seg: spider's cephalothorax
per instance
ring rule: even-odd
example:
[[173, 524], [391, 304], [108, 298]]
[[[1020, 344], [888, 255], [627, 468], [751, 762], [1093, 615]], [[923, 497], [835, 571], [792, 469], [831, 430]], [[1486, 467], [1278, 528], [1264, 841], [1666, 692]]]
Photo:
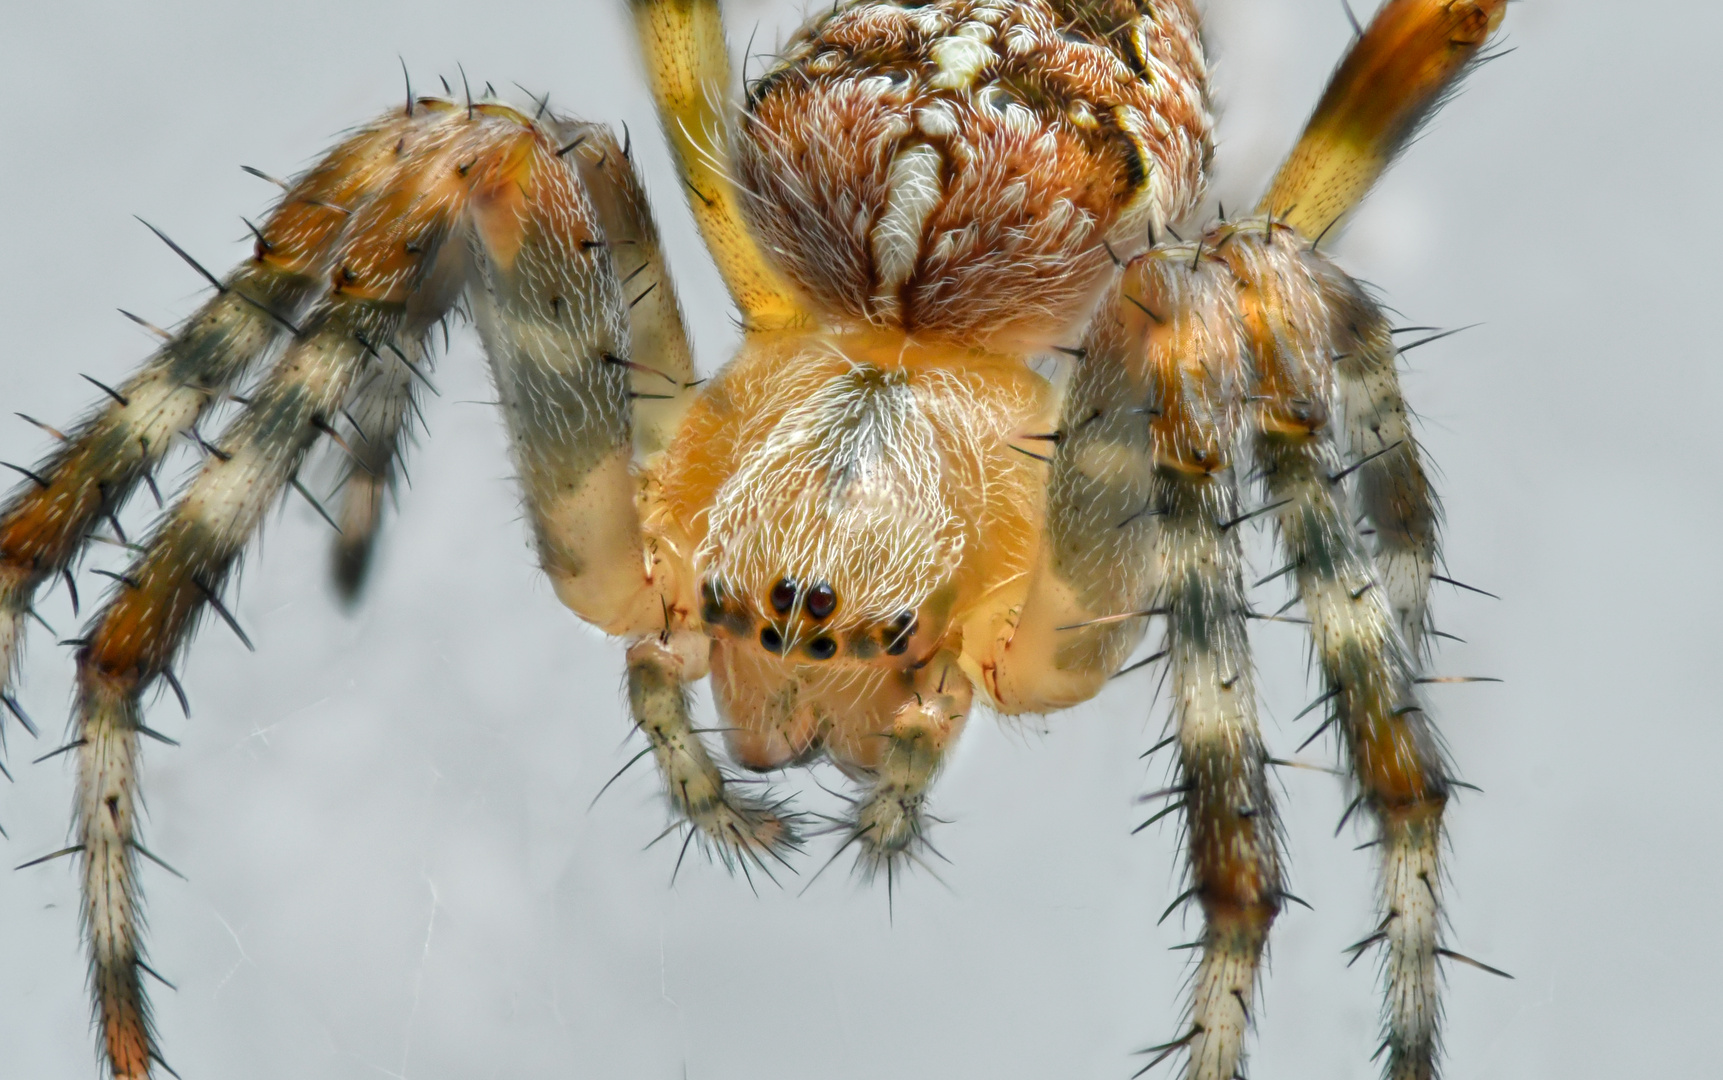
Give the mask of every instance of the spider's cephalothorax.
[[[1369, 294], [1315, 248], [1355, 205], [1496, 28], [1504, 0], [1391, 0], [1357, 41], [1256, 213], [1180, 238], [1172, 231], [1197, 205], [1210, 148], [1206, 77], [1195, 12], [1186, 0], [953, 0], [839, 3], [807, 25], [733, 107], [717, 0], [633, 0], [650, 76], [692, 209], [743, 319], [739, 354], [709, 381], [696, 380], [677, 302], [629, 153], [604, 129], [502, 104], [420, 97], [351, 136], [295, 182], [259, 229], [254, 256], [42, 465], [0, 513], [0, 674], [10, 673], [33, 598], [187, 432], [208, 458], [96, 615], [79, 651], [77, 844], [102, 1044], [116, 1076], [138, 1080], [158, 1061], [141, 980], [135, 806], [141, 694], [170, 670], [205, 607], [230, 623], [221, 588], [273, 499], [291, 485], [308, 448], [328, 434], [355, 459], [340, 496], [337, 583], [350, 595], [361, 583], [431, 327], [465, 295], [489, 354], [540, 559], [560, 598], [583, 618], [628, 641], [629, 698], [687, 836], [744, 871], [799, 845], [796, 815], [745, 794], [715, 762], [692, 721], [685, 686], [710, 674], [733, 761], [763, 771], [827, 755], [861, 785], [842, 835], [872, 871], [918, 857], [927, 792], [977, 695], [1002, 714], [1050, 712], [1090, 698], [1158, 620], [1171, 695], [1177, 783], [1165, 792], [1188, 828], [1190, 890], [1206, 921], [1186, 1027], [1148, 1065], [1184, 1050], [1187, 1077], [1228, 1080], [1238, 1071], [1266, 934], [1286, 896], [1254, 692], [1237, 526], [1271, 514], [1311, 628], [1327, 711], [1382, 856], [1381, 924], [1359, 947], [1383, 946], [1386, 1069], [1393, 1078], [1434, 1075], [1439, 945], [1441, 819], [1452, 781], [1417, 694], [1438, 513], [1401, 398], [1390, 326]], [[199, 417], [224, 394], [244, 408], [220, 436], [198, 434]], [[1260, 475], [1265, 505], [1246, 509], [1239, 478]]]

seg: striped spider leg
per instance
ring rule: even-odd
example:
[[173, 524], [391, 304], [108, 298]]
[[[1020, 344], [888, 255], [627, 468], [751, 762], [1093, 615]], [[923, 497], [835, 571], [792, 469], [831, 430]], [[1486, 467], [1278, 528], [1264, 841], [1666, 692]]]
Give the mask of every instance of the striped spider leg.
[[[1445, 956], [1492, 970], [1441, 946], [1442, 813], [1455, 782], [1417, 691], [1420, 661], [1428, 655], [1427, 592], [1434, 572], [1439, 508], [1406, 416], [1389, 322], [1368, 292], [1316, 250], [1320, 239], [1353, 208], [1464, 70], [1499, 22], [1504, 6], [1402, 2], [1387, 3], [1342, 62], [1300, 141], [1253, 218], [1212, 226], [1195, 244], [1159, 248], [1127, 268], [1121, 294], [1133, 301], [1116, 316], [1152, 344], [1194, 315], [1205, 328], [1231, 320], [1249, 367], [1247, 396], [1189, 391], [1177, 376], [1163, 376], [1152, 423], [1200, 431], [1157, 451], [1160, 471], [1183, 477], [1219, 471], [1237, 427], [1248, 428], [1248, 455], [1305, 610], [1324, 691], [1325, 729], [1337, 729], [1359, 809], [1375, 822], [1380, 875], [1379, 924], [1350, 951], [1382, 948], [1384, 1075], [1399, 1080], [1434, 1077], [1439, 1053], [1438, 959]], [[1207, 917], [1187, 1032], [1155, 1053], [1189, 1049], [1188, 1076], [1226, 1078], [1238, 1067], [1234, 1037], [1248, 1021], [1252, 973], [1281, 897], [1272, 812], [1260, 766], [1267, 759], [1245, 706], [1231, 731], [1214, 701], [1249, 679], [1248, 654], [1242, 650], [1244, 610], [1236, 558], [1192, 559], [1180, 538], [1190, 530], [1176, 482], [1158, 506], [1165, 533], [1160, 607], [1166, 612], [1180, 778], [1191, 854], [1191, 890]], [[1185, 277], [1230, 277], [1225, 304], [1168, 296], [1167, 279], [1182, 264]], [[1183, 350], [1210, 388], [1231, 370], [1229, 346]], [[1196, 531], [1222, 533], [1241, 517], [1206, 507]], [[1199, 641], [1211, 667], [1194, 666], [1186, 639]], [[1222, 769], [1204, 737], [1238, 755]], [[1206, 606], [1182, 600], [1201, 581]]]
[[[331, 520], [337, 525], [336, 580], [348, 596], [360, 585], [428, 332], [464, 294], [487, 347], [541, 563], [564, 602], [605, 627], [658, 626], [663, 611], [634, 509], [633, 443], [662, 444], [694, 380], [676, 302], [637, 181], [622, 147], [603, 129], [534, 116], [499, 103], [419, 97], [347, 138], [292, 184], [259, 228], [253, 257], [215, 285], [216, 292], [130, 380], [109, 389], [107, 404], [73, 430], [0, 513], [0, 610], [8, 672], [34, 591], [64, 572], [94, 529], [113, 514], [182, 432], [198, 440], [207, 459], [108, 595], [81, 640], [73, 742], [78, 764], [75, 843], [62, 853], [79, 859], [99, 1041], [115, 1077], [136, 1080], [161, 1063], [143, 980], [149, 968], [141, 936], [138, 857], [160, 862], [138, 835], [136, 773], [143, 692], [165, 679], [206, 610], [244, 636], [222, 599], [223, 586], [268, 509], [289, 489], [310, 446], [327, 436], [349, 452], [354, 473]], [[224, 394], [242, 409], [220, 435], [198, 434], [197, 418]], [[655, 297], [629, 307], [621, 280], [641, 271], [655, 284]], [[692, 762], [692, 777], [717, 776], [709, 759]], [[268, 360], [267, 371], [240, 392], [248, 372]]]
[[[1238, 1073], [1268, 929], [1286, 898], [1264, 745], [1258, 729], [1237, 526], [1260, 514], [1273, 520], [1309, 618], [1330, 726], [1339, 732], [1360, 809], [1376, 823], [1381, 878], [1380, 923], [1352, 950], [1383, 949], [1385, 1075], [1402, 1080], [1436, 1075], [1439, 957], [1471, 961], [1441, 945], [1441, 817], [1454, 781], [1417, 692], [1420, 661], [1428, 654], [1427, 595], [1436, 560], [1437, 503], [1408, 423], [1388, 321], [1368, 292], [1317, 251], [1317, 242], [1353, 208], [1476, 54], [1500, 18], [1503, 6], [1401, 2], [1387, 3], [1338, 69], [1305, 133], [1254, 217], [1213, 225], [1193, 243], [1169, 242], [1130, 260], [1090, 326], [1065, 403], [1049, 483], [1043, 574], [1022, 610], [1012, 647], [1037, 650], [1017, 659], [1031, 686], [1050, 686], [1043, 664], [1065, 677], [1105, 669], [1100, 659], [1137, 636], [1123, 625], [1150, 615], [1165, 618], [1166, 634], [1153, 658], [1167, 664], [1177, 765], [1167, 805], [1146, 822], [1181, 813], [1189, 854], [1189, 886], [1167, 911], [1195, 899], [1205, 919], [1185, 1030], [1149, 1051], [1144, 1073], [1181, 1051], [1191, 1080], [1227, 1080]], [[1239, 478], [1252, 471], [1263, 479], [1263, 508], [1243, 511]], [[1009, 708], [1007, 663], [1004, 655], [990, 688]]]

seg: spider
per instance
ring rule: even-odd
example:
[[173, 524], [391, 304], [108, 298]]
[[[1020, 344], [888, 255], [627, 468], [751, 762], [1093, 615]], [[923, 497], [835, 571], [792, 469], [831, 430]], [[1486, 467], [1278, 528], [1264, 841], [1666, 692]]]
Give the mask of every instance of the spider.
[[[486, 340], [538, 553], [560, 599], [593, 625], [628, 640], [629, 703], [677, 813], [676, 838], [751, 876], [785, 867], [814, 824], [717, 763], [703, 735], [718, 734], [737, 767], [762, 773], [826, 758], [857, 785], [835, 843], [887, 879], [933, 854], [926, 794], [974, 704], [1012, 715], [1060, 710], [1093, 696], [1152, 629], [1172, 700], [1177, 778], [1154, 813], [1182, 815], [1189, 838], [1190, 901], [1206, 919], [1187, 1019], [1141, 1068], [1181, 1054], [1187, 1076], [1230, 1077], [1239, 1069], [1269, 927], [1286, 901], [1246, 636], [1247, 608], [1238, 533], [1254, 519], [1273, 521], [1309, 620], [1325, 688], [1318, 716], [1340, 735], [1383, 859], [1382, 921], [1358, 946], [1384, 952], [1386, 1070], [1396, 1077], [1434, 1073], [1437, 1011], [1438, 942], [1441, 814], [1454, 784], [1419, 702], [1438, 514], [1397, 389], [1395, 326], [1319, 247], [1485, 45], [1504, 5], [1391, 0], [1360, 37], [1256, 212], [1180, 232], [1201, 194], [1210, 143], [1206, 77], [1194, 11], [1185, 3], [849, 3], [814, 18], [734, 107], [716, 3], [636, 0], [647, 65], [686, 192], [747, 331], [738, 356], [709, 382], [698, 380], [626, 137], [461, 86], [408, 101], [348, 138], [288, 189], [256, 231], [256, 252], [130, 381], [100, 388], [105, 404], [24, 477], [0, 519], [1, 634], [10, 666], [39, 588], [61, 576], [93, 533], [131, 545], [114, 515], [183, 433], [207, 459], [78, 641], [78, 837], [64, 853], [81, 864], [100, 1040], [116, 1077], [145, 1077], [159, 1059], [146, 1005], [136, 872], [153, 854], [134, 823], [142, 694], [163, 686], [201, 614], [244, 633], [222, 596], [233, 566], [278, 495], [302, 494], [339, 529], [337, 579], [351, 593], [361, 585], [432, 327], [464, 302]], [[310, 492], [297, 471], [308, 449], [327, 438], [352, 460], [336, 500]], [[685, 687], [710, 673], [723, 730], [695, 729]], [[239, 407], [225, 430], [197, 420], [226, 397]]]

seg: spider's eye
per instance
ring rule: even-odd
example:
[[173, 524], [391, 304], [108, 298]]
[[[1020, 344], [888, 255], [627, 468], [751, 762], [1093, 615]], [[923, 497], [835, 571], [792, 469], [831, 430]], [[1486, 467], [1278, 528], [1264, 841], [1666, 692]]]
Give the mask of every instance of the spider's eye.
[[774, 653], [781, 653], [784, 644], [781, 635], [775, 628], [769, 626], [761, 630], [759, 638], [762, 646], [768, 651]]
[[888, 655], [897, 656], [907, 651], [909, 640], [918, 627], [913, 612], [906, 611], [897, 616], [888, 627], [885, 634], [885, 651]]
[[725, 614], [721, 599], [721, 588], [709, 579], [702, 584], [702, 618], [705, 622], [712, 623], [716, 622]]
[[793, 579], [785, 577], [778, 582], [771, 591], [769, 599], [774, 610], [780, 614], [787, 614], [794, 604], [798, 589], [797, 584]]
[[824, 619], [830, 615], [835, 608], [837, 600], [835, 592], [828, 584], [822, 582], [812, 586], [805, 599], [805, 609], [814, 619]]
[[829, 637], [819, 636], [808, 643], [808, 651], [814, 658], [822, 660], [830, 659], [837, 653], [837, 643]]

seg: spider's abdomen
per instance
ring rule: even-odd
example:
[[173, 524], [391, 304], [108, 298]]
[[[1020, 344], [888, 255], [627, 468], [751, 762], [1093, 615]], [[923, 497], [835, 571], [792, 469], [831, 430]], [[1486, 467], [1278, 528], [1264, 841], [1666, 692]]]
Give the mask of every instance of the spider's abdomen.
[[753, 224], [780, 268], [810, 299], [838, 318], [950, 337], [1031, 340], [1058, 333], [1082, 316], [1109, 259], [1103, 244], [1182, 217], [1198, 196], [1210, 147], [1205, 68], [1194, 11], [1187, 0], [943, 0], [920, 4], [861, 0], [815, 20], [790, 43], [782, 62], [750, 87], [737, 155]]

